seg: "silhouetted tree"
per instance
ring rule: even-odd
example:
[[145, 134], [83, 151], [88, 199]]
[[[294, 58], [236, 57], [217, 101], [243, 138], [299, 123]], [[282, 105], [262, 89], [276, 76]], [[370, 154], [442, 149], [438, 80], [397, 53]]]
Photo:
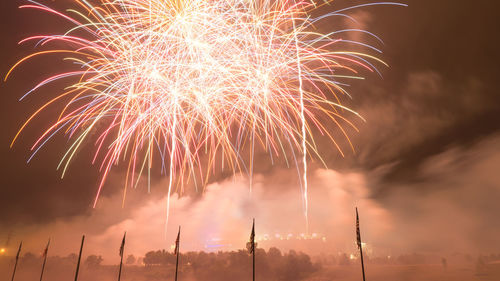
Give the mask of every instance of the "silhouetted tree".
[[271, 247], [268, 252], [268, 259], [269, 257], [270, 261], [277, 260], [282, 258], [282, 254], [280, 250], [278, 248], [272, 247]]
[[176, 258], [176, 256], [172, 254], [174, 253], [167, 252], [164, 250], [160, 250], [156, 251], [151, 251], [147, 253], [146, 254], [143, 260], [144, 264], [148, 266], [156, 265], [160, 265], [175, 264]]
[[102, 256], [92, 255], [89, 255], [85, 261], [85, 265], [89, 268], [95, 268], [99, 267], [103, 260]]
[[311, 261], [309, 256], [303, 253], [298, 253], [292, 250], [288, 254], [284, 256], [284, 263], [281, 272], [279, 280], [287, 281], [302, 280], [315, 271], [315, 269]]
[[144, 258], [143, 261], [146, 266], [157, 265], [159, 265], [160, 264], [160, 260], [158, 255], [157, 252], [153, 251], [151, 251], [146, 253]]
[[136, 259], [134, 255], [128, 255], [126, 260], [126, 264], [129, 265], [134, 264], [136, 261]]

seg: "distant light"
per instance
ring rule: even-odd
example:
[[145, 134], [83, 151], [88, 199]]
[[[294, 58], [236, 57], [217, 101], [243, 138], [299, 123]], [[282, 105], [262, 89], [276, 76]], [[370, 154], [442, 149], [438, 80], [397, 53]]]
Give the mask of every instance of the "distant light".
[[357, 258], [352, 254], [350, 254], [350, 259], [353, 260]]
[[1, 248], [0, 250], [0, 254], [4, 254], [6, 251], [6, 249], [5, 248]]

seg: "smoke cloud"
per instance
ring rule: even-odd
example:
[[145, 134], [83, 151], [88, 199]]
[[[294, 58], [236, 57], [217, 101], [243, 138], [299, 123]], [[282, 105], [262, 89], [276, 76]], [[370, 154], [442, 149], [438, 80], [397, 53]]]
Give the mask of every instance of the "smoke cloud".
[[[494, 136], [478, 142], [468, 148], [452, 147], [422, 163], [416, 172], [418, 180], [411, 184], [393, 184], [388, 187], [391, 191], [374, 199], [373, 191], [383, 177], [385, 170], [381, 169], [374, 172], [341, 172], [325, 169], [317, 169], [310, 176], [310, 192], [309, 231], [326, 239], [321, 249], [304, 247], [312, 254], [323, 252], [354, 251], [354, 207], [359, 207], [363, 240], [370, 246], [373, 255], [395, 254], [407, 252], [446, 253], [452, 251], [477, 253], [482, 251], [499, 250], [495, 239], [500, 233], [500, 225], [495, 218], [500, 210], [497, 203], [500, 193], [500, 175], [494, 171], [500, 164], [500, 136]], [[86, 251], [105, 255], [105, 263], [117, 262], [119, 245], [123, 232], [127, 231], [127, 252], [139, 255], [153, 249], [170, 249], [174, 242], [178, 224], [182, 226], [182, 248], [187, 251], [235, 250], [244, 248], [249, 236], [252, 217], [256, 218], [257, 237], [267, 234], [271, 238], [291, 234], [295, 237], [307, 232], [301, 193], [296, 174], [286, 170], [277, 170], [270, 175], [256, 175], [251, 195], [248, 179], [236, 177], [208, 185], [202, 197], [196, 197], [172, 195], [171, 218], [166, 225], [166, 197], [150, 195], [134, 201], [121, 210], [122, 197], [119, 193], [103, 199], [98, 208], [89, 216], [83, 216], [68, 220], [60, 220], [50, 224], [25, 227], [22, 232], [16, 233], [16, 240], [23, 239], [28, 250], [41, 253], [46, 237], [53, 237], [52, 253], [63, 255], [77, 251], [80, 236], [84, 233], [88, 234]], [[289, 247], [303, 248], [304, 240], [289, 241]], [[262, 246], [268, 247], [273, 245], [273, 240], [262, 242]], [[151, 190], [164, 188], [166, 183], [160, 183]], [[221, 248], [209, 248], [215, 244]]]

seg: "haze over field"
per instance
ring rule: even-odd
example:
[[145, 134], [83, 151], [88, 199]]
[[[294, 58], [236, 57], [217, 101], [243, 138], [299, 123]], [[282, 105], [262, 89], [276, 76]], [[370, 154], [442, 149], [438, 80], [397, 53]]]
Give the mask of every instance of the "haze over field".
[[[366, 270], [370, 280], [407, 280], [411, 281], [426, 280], [436, 281], [441, 280], [469, 281], [478, 280], [497, 280], [500, 275], [500, 255], [473, 257], [469, 255], [456, 254], [448, 256], [444, 263], [442, 257], [413, 254], [394, 257], [380, 257], [367, 259]], [[361, 280], [360, 266], [358, 257], [349, 257], [345, 254], [333, 255], [325, 255], [313, 257], [293, 251], [283, 253], [274, 247], [267, 251], [258, 249], [256, 257], [256, 280], [296, 281]], [[181, 262], [179, 280], [199, 281], [251, 280], [251, 259], [247, 252], [241, 250], [236, 252], [205, 253], [201, 252], [188, 252], [181, 255]], [[173, 280], [175, 264], [175, 256], [167, 252], [153, 251], [140, 258], [128, 254], [122, 276], [122, 280]], [[82, 263], [79, 280], [94, 280], [98, 281], [117, 280], [118, 266], [103, 265], [100, 256], [90, 255]], [[44, 278], [55, 281], [73, 279], [76, 260], [76, 255], [67, 257], [49, 257]], [[16, 276], [16, 280], [33, 280], [39, 277], [41, 260], [33, 256], [28, 255], [23, 259]], [[0, 259], [0, 270], [6, 273], [10, 272], [7, 260]], [[2, 274], [0, 280], [10, 280], [9, 274]]]

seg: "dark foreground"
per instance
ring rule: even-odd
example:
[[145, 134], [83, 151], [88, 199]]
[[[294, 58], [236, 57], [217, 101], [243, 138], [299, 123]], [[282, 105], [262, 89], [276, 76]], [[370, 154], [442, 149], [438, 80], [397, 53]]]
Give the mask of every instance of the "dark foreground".
[[[500, 255], [481, 256], [473, 258], [467, 255], [442, 258], [412, 254], [390, 259], [384, 258], [369, 259], [366, 265], [367, 281], [423, 281], [496, 281], [500, 280]], [[257, 280], [274, 281], [325, 281], [330, 280], [357, 281], [361, 280], [360, 264], [356, 259], [350, 259], [344, 254], [311, 258], [307, 255], [293, 251], [283, 254], [276, 249], [268, 251], [257, 249]], [[251, 280], [251, 261], [246, 251], [210, 253], [196, 252], [183, 254], [179, 281], [218, 281]], [[173, 280], [174, 266], [171, 254], [163, 251], [149, 252], [143, 258], [127, 257], [121, 281], [138, 281]], [[103, 261], [99, 256], [92, 255], [84, 258], [80, 270], [79, 281], [117, 281], [118, 265], [102, 265]], [[63, 281], [74, 280], [74, 275], [76, 262], [75, 255], [64, 257], [52, 257], [48, 259], [44, 280], [49, 281]], [[38, 281], [41, 267], [41, 258], [28, 253], [20, 261], [15, 281]], [[14, 258], [2, 256], [0, 260], [0, 281], [11, 281]]]

